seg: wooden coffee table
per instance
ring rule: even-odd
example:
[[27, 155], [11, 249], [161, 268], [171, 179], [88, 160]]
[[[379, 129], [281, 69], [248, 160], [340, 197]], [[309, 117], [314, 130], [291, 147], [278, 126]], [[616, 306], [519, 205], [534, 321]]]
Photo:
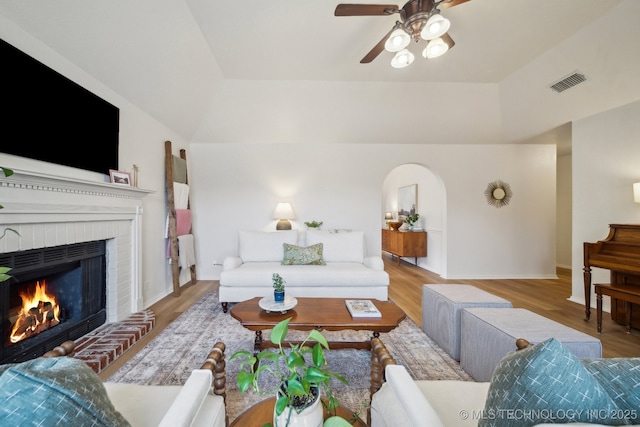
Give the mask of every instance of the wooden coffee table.
[[[283, 314], [279, 312], [267, 312], [258, 306], [261, 296], [235, 304], [230, 311], [231, 316], [238, 320], [242, 326], [256, 333], [254, 347], [256, 353], [273, 345], [270, 341], [262, 341], [262, 331], [266, 329], [272, 329], [277, 323], [290, 317], [289, 329], [298, 330], [340, 331], [345, 330], [368, 330], [373, 332], [373, 337], [378, 337], [380, 332], [388, 332], [397, 327], [406, 316], [402, 309], [392, 303], [370, 299], [382, 314], [381, 318], [353, 318], [347, 309], [344, 298], [321, 298], [297, 297], [297, 306]], [[329, 342], [331, 349], [349, 348], [371, 350], [371, 341], [367, 340], [362, 342], [354, 341]]]
[[[235, 419], [230, 425], [230, 427], [251, 427], [262, 426], [268, 423], [273, 423], [275, 398], [271, 398], [260, 402], [246, 410]], [[353, 411], [341, 406], [337, 408], [336, 414], [348, 420], [354, 417]], [[356, 418], [351, 424], [358, 427], [366, 427], [366, 424], [360, 418]], [[326, 420], [329, 416], [324, 410], [324, 419]]]

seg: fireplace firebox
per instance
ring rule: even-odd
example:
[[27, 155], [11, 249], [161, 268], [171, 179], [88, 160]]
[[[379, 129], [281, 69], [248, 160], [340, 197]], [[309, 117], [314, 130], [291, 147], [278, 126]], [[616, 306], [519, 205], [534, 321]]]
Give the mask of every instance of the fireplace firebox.
[[2, 317], [2, 337], [3, 343], [0, 355], [0, 364], [19, 362], [32, 359], [41, 355], [67, 340], [75, 340], [105, 323], [106, 319], [106, 276], [105, 241], [92, 241], [82, 243], [0, 254], [0, 265], [10, 267], [12, 278], [0, 283], [0, 313]]

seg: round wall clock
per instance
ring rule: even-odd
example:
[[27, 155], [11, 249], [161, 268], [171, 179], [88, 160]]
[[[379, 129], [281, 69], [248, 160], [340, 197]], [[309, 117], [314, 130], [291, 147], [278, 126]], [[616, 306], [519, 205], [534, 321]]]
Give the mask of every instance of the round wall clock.
[[513, 193], [512, 192], [509, 184], [504, 182], [500, 180], [496, 180], [496, 181], [489, 183], [484, 193], [486, 197], [488, 204], [492, 205], [498, 208], [508, 205]]

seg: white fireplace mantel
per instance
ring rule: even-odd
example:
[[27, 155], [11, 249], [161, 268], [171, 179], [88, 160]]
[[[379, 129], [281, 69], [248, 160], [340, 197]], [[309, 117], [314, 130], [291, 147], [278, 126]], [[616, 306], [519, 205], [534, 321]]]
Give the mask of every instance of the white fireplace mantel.
[[[152, 191], [124, 185], [68, 177], [23, 170], [14, 169], [12, 176], [0, 178], [0, 190], [12, 188], [26, 190], [48, 191], [58, 193], [105, 197], [109, 197], [129, 199], [141, 199], [148, 194], [153, 193]], [[2, 201], [6, 202], [4, 190], [2, 192]]]
[[0, 210], [0, 229], [13, 228], [20, 234], [8, 233], [0, 241], [0, 253], [3, 253], [97, 240], [107, 240], [107, 321], [121, 320], [142, 308], [141, 245], [142, 198], [154, 191], [147, 190], [123, 185], [17, 169], [13, 169], [14, 174], [8, 177], [0, 176], [0, 203], [4, 208]]

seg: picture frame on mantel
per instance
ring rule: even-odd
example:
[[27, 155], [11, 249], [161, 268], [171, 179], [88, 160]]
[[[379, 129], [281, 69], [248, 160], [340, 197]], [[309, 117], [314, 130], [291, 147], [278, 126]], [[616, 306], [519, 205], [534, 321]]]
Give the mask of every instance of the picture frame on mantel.
[[128, 186], [131, 186], [131, 178], [130, 173], [127, 172], [114, 170], [110, 169], [110, 179], [111, 183]]
[[400, 187], [398, 190], [398, 221], [404, 221], [409, 214], [417, 213], [417, 184], [413, 184], [406, 186]]

